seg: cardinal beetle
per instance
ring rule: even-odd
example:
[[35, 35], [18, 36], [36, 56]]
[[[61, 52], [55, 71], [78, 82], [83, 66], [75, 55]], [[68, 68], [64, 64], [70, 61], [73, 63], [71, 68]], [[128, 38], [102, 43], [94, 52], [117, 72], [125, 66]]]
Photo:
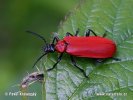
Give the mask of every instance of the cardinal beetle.
[[[73, 57], [73, 56], [80, 57], [92, 58], [99, 59], [112, 58], [116, 51], [116, 44], [111, 40], [107, 38], [105, 38], [106, 34], [105, 34], [101, 37], [102, 36], [97, 36], [95, 32], [89, 28], [86, 32], [85, 36], [78, 36], [79, 30], [80, 29], [78, 29], [75, 34], [74, 37], [71, 33], [67, 32], [65, 37], [61, 40], [56, 36], [53, 39], [52, 43], [48, 44], [44, 38], [40, 35], [36, 33], [30, 31], [26, 31], [28, 32], [34, 35], [35, 35], [40, 38], [44, 41], [45, 45], [43, 49], [45, 53], [38, 58], [36, 62], [35, 61], [33, 68], [39, 60], [47, 54], [50, 53], [56, 52], [60, 53], [59, 58], [58, 56], [57, 62], [53, 65], [54, 66], [46, 71], [50, 71], [53, 70], [56, 66], [61, 60], [64, 53], [66, 53], [70, 55], [70, 59], [71, 59], [73, 65], [79, 69], [83, 74], [86, 77], [88, 77], [85, 72], [84, 70], [77, 66], [77, 65]], [[93, 33], [94, 35], [95, 36], [90, 36], [90, 33]], [[118, 60], [116, 57], [115, 60]]]

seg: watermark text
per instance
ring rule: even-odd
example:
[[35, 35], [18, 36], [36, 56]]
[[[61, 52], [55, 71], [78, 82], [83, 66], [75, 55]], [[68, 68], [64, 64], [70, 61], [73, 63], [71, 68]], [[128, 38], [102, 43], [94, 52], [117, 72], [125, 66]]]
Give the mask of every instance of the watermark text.
[[18, 91], [19, 92], [5, 92], [5, 96], [36, 96], [38, 94], [34, 92], [30, 93]]
[[97, 96], [127, 96], [127, 93], [96, 93]]

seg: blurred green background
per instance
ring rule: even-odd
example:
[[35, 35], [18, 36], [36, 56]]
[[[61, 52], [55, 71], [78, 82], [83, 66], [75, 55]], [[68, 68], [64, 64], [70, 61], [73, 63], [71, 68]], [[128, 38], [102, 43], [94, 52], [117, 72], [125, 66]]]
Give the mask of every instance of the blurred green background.
[[[47, 40], [48, 41], [50, 41], [50, 35], [48, 35], [52, 32], [57, 32], [60, 21], [64, 19], [65, 15], [78, 4], [79, 0], [5, 0], [1, 0], [0, 3], [0, 94], [4, 95], [5, 91], [8, 91], [11, 87], [11, 86], [19, 83], [23, 77], [27, 74], [26, 71], [30, 71], [33, 64], [42, 52], [43, 41], [25, 32], [27, 30], [31, 30], [31, 31], [39, 33], [44, 36]], [[6, 96], [5, 98], [1, 99], [0, 100], [8, 100]]]

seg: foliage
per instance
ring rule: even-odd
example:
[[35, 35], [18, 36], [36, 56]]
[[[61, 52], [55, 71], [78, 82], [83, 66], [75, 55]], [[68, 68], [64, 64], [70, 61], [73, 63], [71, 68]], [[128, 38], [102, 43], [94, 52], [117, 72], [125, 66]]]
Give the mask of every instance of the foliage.
[[[48, 76], [46, 80], [46, 100], [86, 100], [91, 99], [96, 100], [94, 99], [103, 100], [117, 99], [122, 100], [122, 99], [129, 100], [132, 96], [133, 98], [133, 78], [132, 80], [133, 72], [133, 51], [132, 53], [133, 47], [133, 14], [132, 10], [133, 4], [133, 0], [86, 0], [74, 10], [61, 26], [59, 29], [58, 34], [60, 38], [64, 37], [66, 32], [70, 32], [70, 33], [74, 34], [78, 27], [79, 29], [80, 27], [80, 36], [83, 36], [85, 32], [87, 29], [91, 29], [95, 31], [99, 36], [102, 36], [107, 30], [107, 38], [109, 38], [115, 41], [117, 45], [117, 51], [115, 57], [119, 58], [122, 60], [120, 61], [114, 61], [113, 59], [109, 59], [104, 62], [104, 63], [97, 65], [91, 59], [85, 58], [76, 58], [78, 66], [85, 70], [88, 75], [89, 75], [89, 79], [86, 79], [80, 71], [72, 65], [69, 59], [69, 55], [65, 55], [62, 60], [57, 66], [55, 69], [50, 72], [48, 72]], [[45, 62], [46, 69], [51, 68], [56, 61], [57, 59], [57, 54], [48, 54], [47, 59]], [[98, 93], [105, 93], [105, 95], [99, 96], [98, 97]], [[113, 94], [108, 95], [110, 94], [109, 93], [115, 93]], [[122, 94], [117, 94], [117, 93], [121, 93]]]

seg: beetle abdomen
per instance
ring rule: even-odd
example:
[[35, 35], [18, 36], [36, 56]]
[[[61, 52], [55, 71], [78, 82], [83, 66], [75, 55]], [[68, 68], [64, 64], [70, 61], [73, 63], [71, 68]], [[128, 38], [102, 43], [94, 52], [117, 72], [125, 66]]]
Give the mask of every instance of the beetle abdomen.
[[67, 44], [68, 44], [66, 50], [66, 51], [68, 54], [80, 57], [96, 58], [109, 58], [113, 56], [115, 54], [116, 50], [116, 46], [114, 42], [112, 40], [105, 38], [97, 36], [81, 37], [77, 37], [73, 36], [75, 37], [67, 36], [69, 37], [65, 37], [64, 39]]

